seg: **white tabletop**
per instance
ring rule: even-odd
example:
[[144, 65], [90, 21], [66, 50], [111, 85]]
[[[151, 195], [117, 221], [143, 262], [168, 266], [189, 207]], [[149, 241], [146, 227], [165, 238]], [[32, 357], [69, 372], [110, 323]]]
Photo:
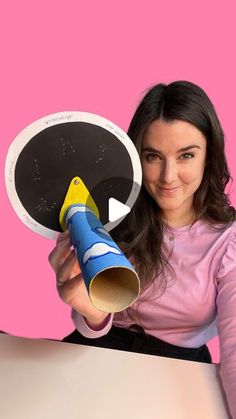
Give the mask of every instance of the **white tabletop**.
[[51, 341], [27, 339], [0, 334], [0, 417], [6, 419], [160, 419], [228, 419], [225, 406], [224, 397], [217, 379], [218, 369], [216, 365], [204, 364], [200, 363], [126, 352]]

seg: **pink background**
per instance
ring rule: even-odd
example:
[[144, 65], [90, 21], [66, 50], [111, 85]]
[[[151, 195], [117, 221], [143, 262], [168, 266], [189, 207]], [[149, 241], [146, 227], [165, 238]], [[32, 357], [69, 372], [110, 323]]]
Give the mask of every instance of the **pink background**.
[[[142, 2], [122, 1], [47, 1], [34, 2], [23, 0], [19, 2], [8, 0], [1, 9], [0, 39], [4, 42], [1, 54], [1, 122], [0, 126], [1, 146], [1, 252], [0, 329], [16, 335], [32, 337], [61, 338], [73, 329], [69, 308], [60, 301], [55, 288], [55, 279], [46, 259], [54, 243], [33, 233], [22, 224], [15, 214], [6, 195], [4, 183], [4, 162], [8, 147], [18, 132], [35, 119], [57, 111], [78, 110], [97, 113], [111, 120], [125, 130], [144, 91], [154, 83], [184, 79], [192, 81], [203, 87], [214, 103], [225, 132], [227, 156], [232, 175], [236, 180], [235, 110], [236, 85], [235, 81], [236, 67], [234, 56], [236, 34], [233, 7], [233, 1], [216, 2], [200, 0], [196, 3], [181, 0], [160, 2], [147, 0]], [[219, 360], [218, 338], [209, 342], [215, 363]], [[231, 203], [236, 204], [235, 187], [232, 187]]]

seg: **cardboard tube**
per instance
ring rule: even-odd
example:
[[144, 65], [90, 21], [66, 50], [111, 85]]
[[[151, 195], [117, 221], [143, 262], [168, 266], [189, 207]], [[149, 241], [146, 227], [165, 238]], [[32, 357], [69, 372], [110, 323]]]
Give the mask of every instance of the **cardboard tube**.
[[100, 221], [88, 206], [80, 204], [76, 204], [69, 207], [65, 215], [67, 225], [69, 229], [72, 243], [75, 249], [82, 273], [92, 304], [97, 308], [102, 311], [110, 313], [121, 311], [133, 304], [140, 292], [140, 283], [139, 278], [133, 267], [109, 234]]
[[90, 298], [94, 306], [104, 312], [113, 313], [121, 311], [132, 305], [139, 295], [140, 289], [139, 279], [137, 273], [133, 270], [123, 267], [111, 267], [100, 272], [91, 280], [89, 292]]

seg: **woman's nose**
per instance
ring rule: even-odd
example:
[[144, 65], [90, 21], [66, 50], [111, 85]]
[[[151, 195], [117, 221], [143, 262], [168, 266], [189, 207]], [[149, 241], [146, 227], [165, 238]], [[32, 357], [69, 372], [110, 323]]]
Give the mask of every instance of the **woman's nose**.
[[171, 161], [165, 161], [162, 166], [161, 172], [160, 175], [160, 180], [164, 183], [169, 184], [174, 183], [177, 177], [177, 166], [175, 162]]

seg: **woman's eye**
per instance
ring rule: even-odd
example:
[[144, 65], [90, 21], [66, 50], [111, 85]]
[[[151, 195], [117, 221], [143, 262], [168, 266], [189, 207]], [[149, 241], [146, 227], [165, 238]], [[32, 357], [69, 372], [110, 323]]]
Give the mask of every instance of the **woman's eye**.
[[161, 158], [159, 156], [155, 154], [150, 153], [146, 155], [146, 159], [147, 161], [151, 161], [156, 160]]
[[190, 159], [194, 157], [194, 154], [192, 153], [185, 153], [181, 155], [180, 158], [183, 159]]

